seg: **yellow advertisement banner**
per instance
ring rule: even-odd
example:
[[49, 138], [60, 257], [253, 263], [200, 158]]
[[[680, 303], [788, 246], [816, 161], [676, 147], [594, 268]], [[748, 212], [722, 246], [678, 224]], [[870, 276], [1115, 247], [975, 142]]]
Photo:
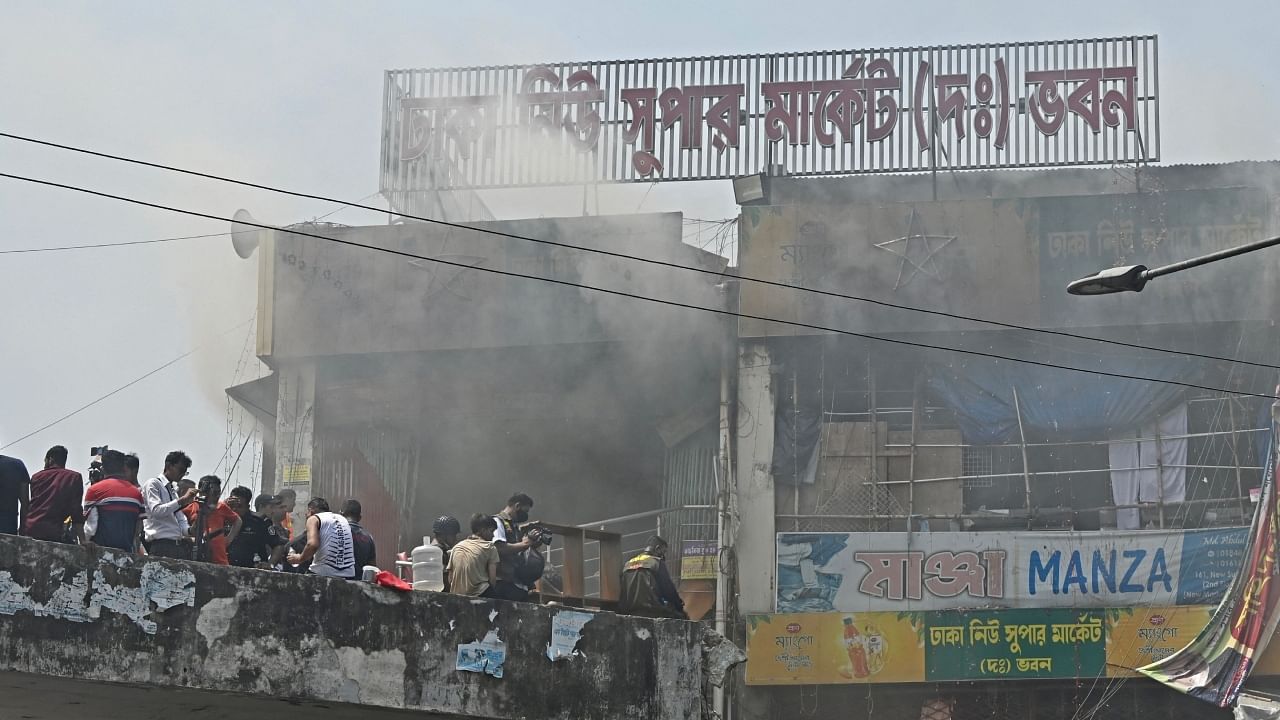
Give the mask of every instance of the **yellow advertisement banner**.
[[[954, 622], [955, 611], [918, 612], [806, 613], [749, 616], [746, 679], [749, 685], [785, 685], [923, 682], [937, 680], [990, 679], [993, 675], [981, 669], [991, 660], [978, 650], [990, 651], [986, 644], [951, 648], [931, 647], [928, 637], [954, 626], [962, 640], [973, 629], [967, 625]], [[1166, 657], [1182, 648], [1206, 626], [1214, 609], [1211, 605], [1095, 610], [1101, 617], [1096, 659], [1087, 660], [1082, 644], [1073, 655], [1074, 662], [1054, 663], [1053, 672], [1043, 677], [1137, 677], [1134, 669]], [[1280, 676], [1280, 643], [1273, 639], [1252, 669], [1254, 675]], [[1021, 642], [1009, 647], [1011, 667], [1042, 657], [1048, 650]], [[971, 612], [989, 615], [1003, 623], [1017, 621], [1026, 610], [990, 610]], [[1002, 674], [1011, 679], [1037, 677], [1036, 673], [1009, 672]], [[1101, 645], [1105, 644], [1105, 667], [1102, 662]]]
[[747, 683], [757, 685], [924, 682], [925, 678], [923, 639], [923, 624], [917, 628], [910, 620], [889, 612], [828, 613], [752, 616], [748, 617], [748, 644]]
[[1107, 633], [1107, 675], [1111, 677], [1135, 677], [1139, 675], [1134, 669], [1167, 657], [1183, 647], [1207, 625], [1213, 610], [1213, 606], [1180, 606], [1153, 608], [1132, 608], [1120, 613], [1110, 626]]

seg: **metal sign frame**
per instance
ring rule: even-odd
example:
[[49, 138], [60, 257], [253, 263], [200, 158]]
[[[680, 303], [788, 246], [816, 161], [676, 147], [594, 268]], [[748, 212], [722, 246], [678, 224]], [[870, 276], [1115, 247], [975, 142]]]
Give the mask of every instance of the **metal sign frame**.
[[805, 176], [1156, 162], [1159, 158], [1158, 38], [1151, 35], [1097, 39], [686, 58], [387, 71], [384, 92], [381, 185], [385, 194], [464, 188], [492, 188], [589, 183], [724, 179], [759, 173]]

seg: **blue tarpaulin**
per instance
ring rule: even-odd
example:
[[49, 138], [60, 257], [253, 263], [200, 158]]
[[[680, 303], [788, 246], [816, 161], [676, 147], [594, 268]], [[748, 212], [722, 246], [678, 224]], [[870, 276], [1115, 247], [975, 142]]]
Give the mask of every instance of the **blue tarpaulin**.
[[[1012, 389], [1016, 387], [1024, 424], [1029, 432], [1062, 434], [1091, 433], [1110, 435], [1116, 429], [1134, 429], [1164, 411], [1179, 400], [1185, 388], [1165, 383], [1076, 373], [1053, 368], [982, 358], [971, 358], [944, 363], [930, 363], [928, 385], [932, 395], [954, 411], [966, 443], [987, 444], [1016, 440], [1019, 432]], [[1201, 374], [1199, 365], [1178, 357], [1095, 356], [1088, 361], [1057, 362], [1084, 368], [1170, 380], [1193, 381]]]

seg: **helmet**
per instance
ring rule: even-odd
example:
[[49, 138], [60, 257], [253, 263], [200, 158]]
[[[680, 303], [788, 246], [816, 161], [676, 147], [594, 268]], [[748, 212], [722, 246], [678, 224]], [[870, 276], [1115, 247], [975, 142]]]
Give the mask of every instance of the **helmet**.
[[433, 525], [433, 533], [437, 535], [448, 534], [457, 535], [461, 533], [461, 527], [459, 522], [456, 518], [446, 515], [436, 519]]

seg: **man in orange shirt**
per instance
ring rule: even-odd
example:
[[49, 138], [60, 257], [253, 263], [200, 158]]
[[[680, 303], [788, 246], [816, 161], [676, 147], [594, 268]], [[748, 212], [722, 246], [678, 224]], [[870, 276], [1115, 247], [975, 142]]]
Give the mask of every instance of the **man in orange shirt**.
[[209, 475], [201, 478], [199, 486], [207, 489], [206, 497], [197, 496], [197, 501], [182, 508], [182, 512], [186, 515], [193, 533], [200, 532], [199, 514], [201, 507], [205, 508], [205, 518], [204, 529], [205, 541], [202, 556], [195, 559], [222, 565], [230, 565], [227, 547], [239, 532], [242, 524], [241, 518], [227, 503], [219, 501], [221, 490], [221, 480], [216, 476]]

